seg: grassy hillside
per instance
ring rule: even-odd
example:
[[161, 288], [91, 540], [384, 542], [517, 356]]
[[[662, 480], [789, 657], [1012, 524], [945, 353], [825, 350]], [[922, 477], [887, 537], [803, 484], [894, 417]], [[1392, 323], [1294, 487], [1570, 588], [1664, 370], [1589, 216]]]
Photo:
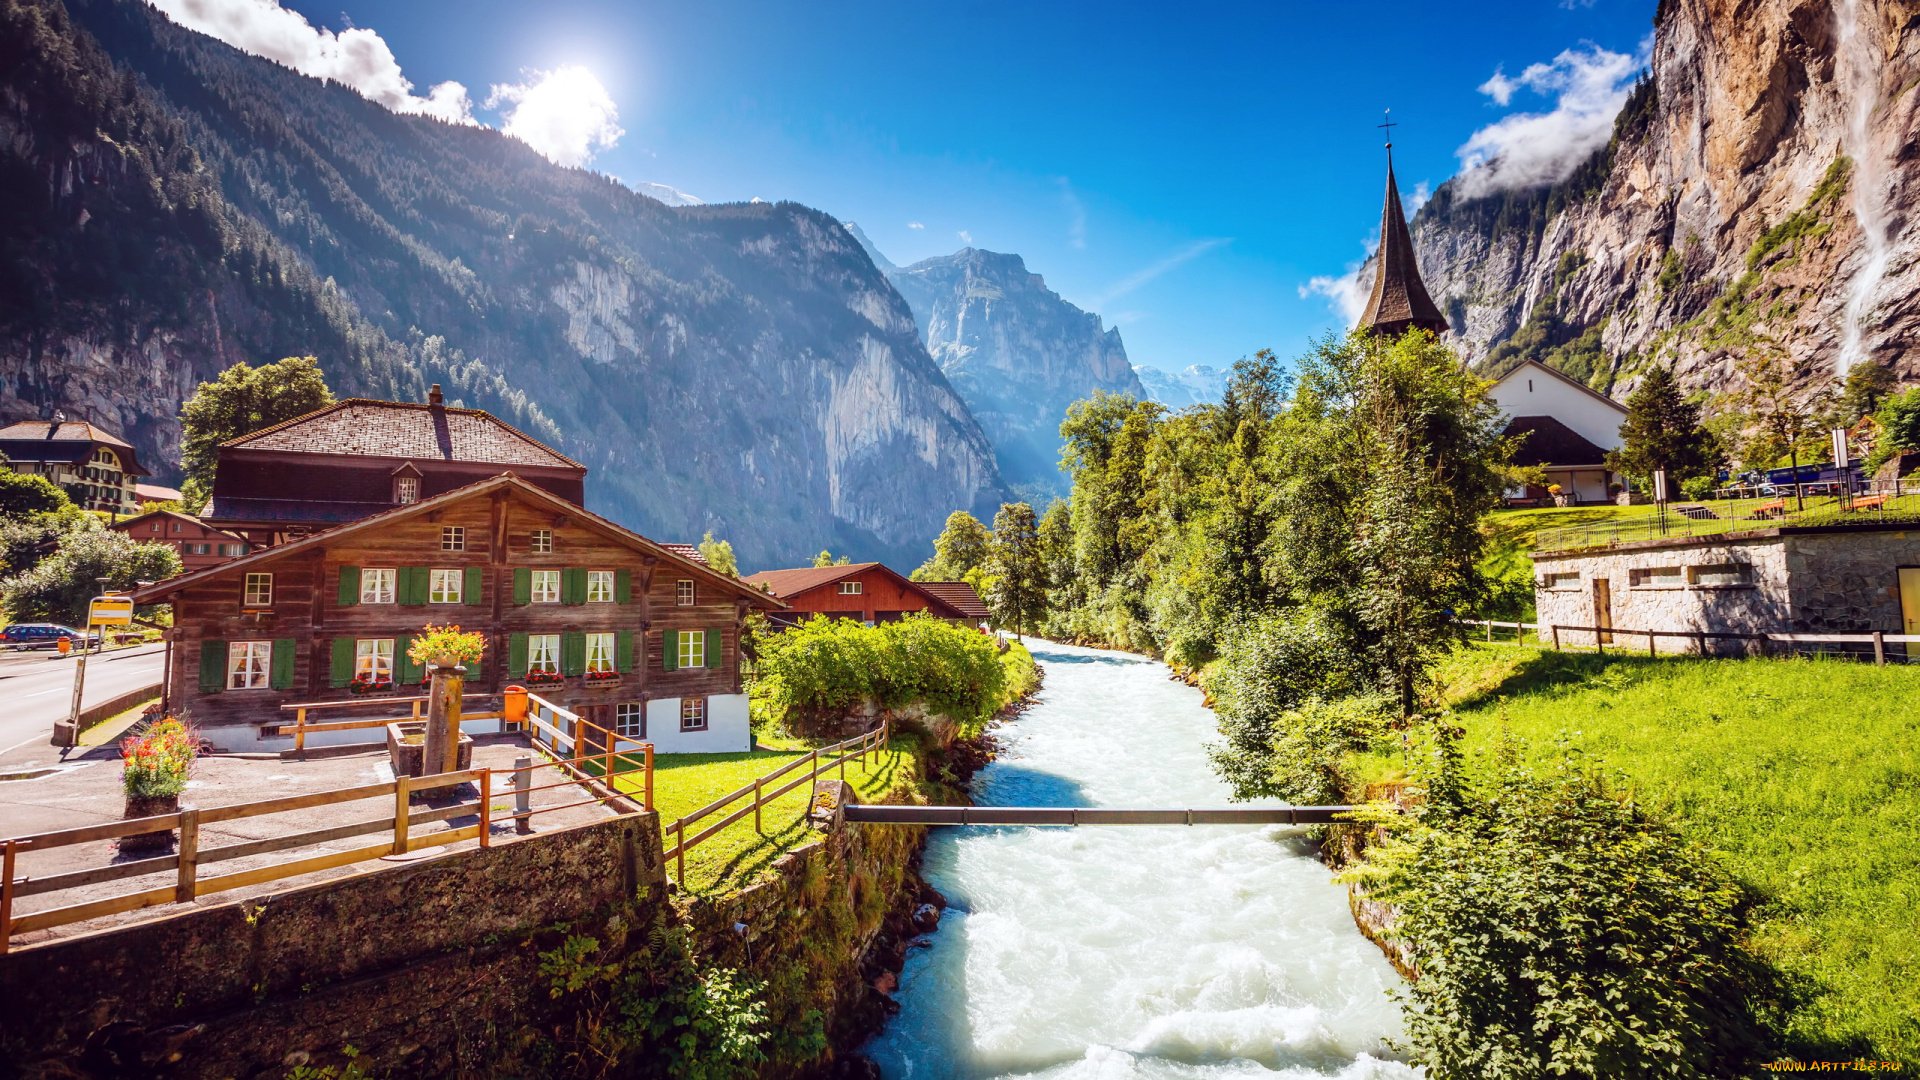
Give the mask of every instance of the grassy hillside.
[[[1705, 845], [1757, 897], [1757, 949], [1790, 976], [1799, 995], [1787, 1035], [1796, 1052], [1808, 1057], [1869, 1057], [1920, 1063], [1920, 796], [1920, 669], [1812, 659], [1691, 660], [1556, 653], [1523, 646], [1474, 646], [1454, 656], [1442, 672], [1479, 769], [1504, 725], [1525, 741], [1527, 757], [1543, 763], [1557, 756], [1556, 741], [1566, 738], [1595, 764], [1618, 774], [1622, 789]], [[1356, 763], [1364, 778], [1387, 779], [1398, 763], [1379, 758]]]

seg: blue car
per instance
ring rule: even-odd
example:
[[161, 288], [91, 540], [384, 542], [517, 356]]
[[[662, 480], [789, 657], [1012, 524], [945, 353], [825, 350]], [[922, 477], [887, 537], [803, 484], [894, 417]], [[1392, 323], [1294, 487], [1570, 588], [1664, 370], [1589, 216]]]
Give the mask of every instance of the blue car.
[[15, 650], [54, 649], [63, 639], [72, 641], [76, 649], [100, 644], [101, 636], [98, 632], [91, 634], [63, 625], [48, 623], [18, 623], [7, 626], [0, 634], [0, 639], [7, 647]]

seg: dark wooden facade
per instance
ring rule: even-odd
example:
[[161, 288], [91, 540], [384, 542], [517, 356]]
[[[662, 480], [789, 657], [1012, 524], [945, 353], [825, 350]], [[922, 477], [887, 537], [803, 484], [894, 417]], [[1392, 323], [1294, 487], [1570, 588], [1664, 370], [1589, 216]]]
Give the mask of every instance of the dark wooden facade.
[[[776, 609], [778, 602], [509, 474], [142, 590], [138, 603], [172, 602], [175, 619], [169, 695], [175, 708], [203, 727], [276, 724], [288, 719], [278, 708], [288, 703], [410, 696], [424, 673], [404, 659], [406, 639], [430, 624], [454, 624], [486, 634], [487, 654], [468, 679], [468, 692], [496, 692], [515, 682], [611, 728], [616, 704], [741, 693], [738, 640], [748, 608]], [[351, 687], [358, 641], [393, 641], [394, 688], [356, 696]], [[562, 675], [558, 683], [540, 684], [527, 678], [528, 649], [543, 634], [560, 638]], [[267, 687], [231, 689], [229, 668], [242, 648], [249, 652], [269, 643]], [[589, 681], [584, 671], [586, 635], [613, 634], [615, 671], [611, 679]], [[718, 652], [698, 668], [668, 664], [663, 650], [682, 631], [700, 631], [701, 653]], [[434, 601], [435, 569], [450, 592], [458, 582], [458, 603]], [[258, 577], [249, 598], [249, 575], [271, 574], [271, 596], [262, 596]], [[541, 594], [548, 572], [560, 588], [551, 602]]]
[[928, 612], [939, 618], [959, 621], [967, 618], [964, 612], [882, 564], [866, 563], [840, 566], [800, 568], [760, 572], [743, 579], [747, 585], [766, 587], [772, 595], [785, 602], [789, 609], [774, 616], [775, 623], [789, 625], [814, 613], [839, 618], [854, 618], [871, 623], [896, 621], [911, 612]]

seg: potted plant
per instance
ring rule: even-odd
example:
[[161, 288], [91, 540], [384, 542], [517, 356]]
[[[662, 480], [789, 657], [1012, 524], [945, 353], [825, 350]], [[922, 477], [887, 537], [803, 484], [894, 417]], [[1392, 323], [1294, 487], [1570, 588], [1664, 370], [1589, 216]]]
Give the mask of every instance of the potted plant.
[[551, 671], [529, 671], [526, 675], [524, 681], [529, 684], [537, 685], [550, 684], [558, 684], [563, 681], [563, 677], [560, 673]]
[[[179, 810], [178, 797], [185, 787], [197, 752], [197, 737], [181, 720], [169, 717], [149, 725], [141, 734], [124, 739], [121, 745], [123, 760], [122, 780], [125, 799], [123, 818], [127, 820], [174, 813]], [[122, 854], [163, 854], [172, 850], [174, 835], [170, 829], [121, 837], [118, 847]]]
[[450, 669], [481, 658], [484, 652], [485, 642], [484, 635], [479, 632], [464, 632], [459, 625], [436, 626], [429, 624], [409, 643], [408, 656], [413, 662], [430, 666], [435, 665]]
[[408, 658], [424, 667], [429, 699], [426, 719], [388, 725], [390, 756], [396, 775], [430, 775], [470, 767], [473, 739], [460, 731], [460, 700], [466, 661], [477, 661], [484, 654], [485, 640], [481, 633], [463, 631], [458, 625], [428, 626], [409, 645]]
[[356, 674], [348, 683], [349, 692], [358, 695], [392, 690], [394, 686], [393, 680], [389, 677], [382, 678], [369, 674]]
[[585, 681], [590, 684], [597, 683], [611, 683], [619, 680], [619, 672], [612, 670], [588, 671], [585, 676]]
[[1564, 493], [1562, 486], [1557, 484], [1548, 484], [1547, 491], [1556, 506], [1564, 507], [1570, 505], [1570, 497]]

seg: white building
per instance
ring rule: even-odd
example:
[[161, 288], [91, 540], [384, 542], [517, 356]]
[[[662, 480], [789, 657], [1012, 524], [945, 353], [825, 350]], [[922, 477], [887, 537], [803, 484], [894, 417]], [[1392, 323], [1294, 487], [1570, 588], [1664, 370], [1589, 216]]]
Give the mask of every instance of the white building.
[[[1626, 415], [1626, 408], [1571, 378], [1535, 361], [1527, 361], [1496, 381], [1489, 394], [1508, 418], [1506, 435], [1526, 433], [1527, 438], [1513, 458], [1515, 464], [1541, 466], [1552, 482], [1577, 503], [1600, 503], [1608, 501], [1611, 476], [1604, 463], [1605, 452], [1620, 448], [1623, 442], [1619, 432]], [[1540, 498], [1545, 491], [1510, 492], [1510, 498]]]

